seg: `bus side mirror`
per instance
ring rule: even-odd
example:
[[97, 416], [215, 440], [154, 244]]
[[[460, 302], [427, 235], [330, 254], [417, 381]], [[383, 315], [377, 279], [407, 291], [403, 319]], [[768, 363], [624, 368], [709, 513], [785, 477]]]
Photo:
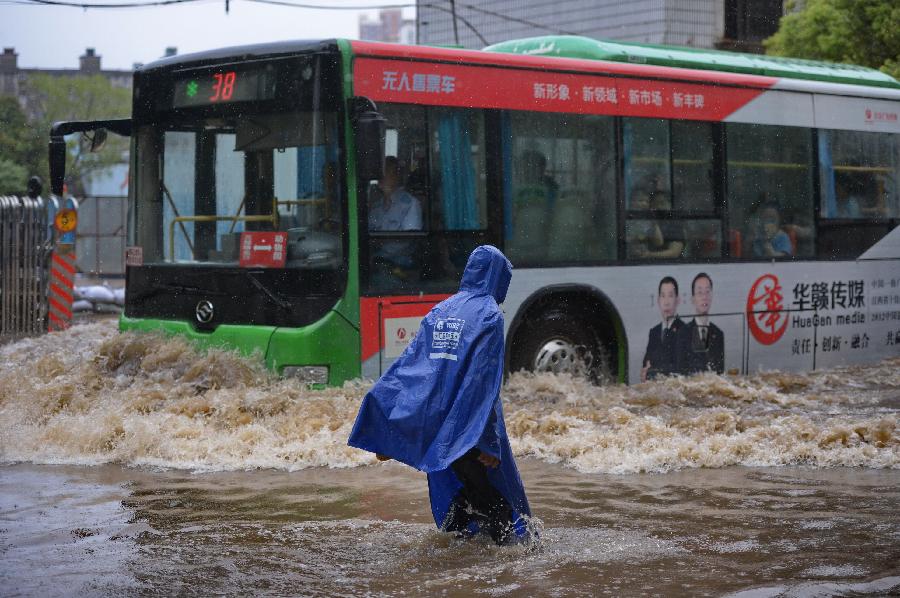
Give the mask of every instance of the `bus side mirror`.
[[67, 150], [65, 138], [61, 136], [51, 136], [49, 144], [49, 153], [48, 157], [49, 161], [50, 183], [51, 192], [61, 198], [63, 194], [66, 165], [66, 160]]
[[377, 110], [373, 102], [365, 98], [351, 98], [351, 113], [356, 139], [357, 176], [363, 180], [382, 179], [384, 170], [386, 127], [386, 119]]
[[104, 147], [108, 137], [107, 129], [103, 128], [99, 128], [94, 131], [93, 135], [87, 135], [86, 133], [82, 133], [89, 143], [89, 151], [93, 153], [99, 152]]
[[51, 193], [62, 197], [64, 185], [67, 150], [65, 136], [69, 134], [93, 132], [93, 135], [83, 135], [90, 144], [89, 148], [91, 152], [99, 151], [105, 142], [109, 131], [121, 136], [131, 136], [131, 119], [110, 119], [96, 121], [64, 121], [56, 122], [51, 126], [48, 158], [50, 170], [50, 177]]

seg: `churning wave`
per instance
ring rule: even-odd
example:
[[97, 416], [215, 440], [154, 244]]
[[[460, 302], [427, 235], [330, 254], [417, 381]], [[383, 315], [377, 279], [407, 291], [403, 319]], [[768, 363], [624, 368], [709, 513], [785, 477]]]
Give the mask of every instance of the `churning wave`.
[[[0, 346], [0, 461], [89, 465], [106, 463], [196, 470], [297, 469], [322, 466], [345, 467], [375, 465], [375, 457], [345, 445], [359, 404], [371, 383], [356, 380], [338, 388], [311, 390], [293, 380], [274, 378], [257, 361], [220, 350], [199, 351], [183, 338], [118, 332], [113, 321], [77, 325], [68, 331]], [[770, 372], [744, 377], [704, 374], [688, 378], [673, 378], [631, 386], [593, 387], [579, 379], [549, 375], [512, 375], [503, 390], [504, 409], [514, 453], [586, 472], [620, 473], [659, 472], [698, 467], [803, 465], [813, 467], [852, 466], [900, 469], [900, 358], [870, 366], [844, 368], [805, 374]]]

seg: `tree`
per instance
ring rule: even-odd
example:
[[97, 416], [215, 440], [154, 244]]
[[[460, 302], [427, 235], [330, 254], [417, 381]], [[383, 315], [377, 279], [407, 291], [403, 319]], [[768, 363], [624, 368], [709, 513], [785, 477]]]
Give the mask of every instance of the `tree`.
[[0, 195], [23, 195], [25, 190], [27, 177], [28, 177], [26, 168], [9, 160], [0, 157]]
[[0, 194], [21, 194], [25, 188], [27, 177], [34, 174], [45, 176], [46, 148], [46, 139], [41, 140], [37, 132], [29, 124], [16, 98], [9, 96], [0, 97]]
[[[801, 10], [789, 13], [781, 19], [778, 31], [764, 42], [768, 54], [849, 63], [876, 68], [900, 80], [900, 5], [894, 0], [807, 0]], [[795, 0], [789, 0], [787, 10], [794, 11]]]
[[[57, 77], [45, 74], [30, 75], [26, 83], [31, 126], [43, 137], [45, 147], [49, 137], [50, 126], [56, 121], [73, 120], [94, 120], [116, 118], [126, 118], [130, 115], [131, 97], [130, 90], [113, 86], [103, 75], [85, 76]], [[80, 197], [85, 191], [85, 181], [90, 175], [113, 165], [127, 161], [126, 154], [128, 147], [127, 141], [114, 134], [110, 134], [107, 144], [100, 152], [90, 153], [88, 144], [79, 136], [71, 136], [67, 141], [68, 151], [66, 178], [70, 193]]]

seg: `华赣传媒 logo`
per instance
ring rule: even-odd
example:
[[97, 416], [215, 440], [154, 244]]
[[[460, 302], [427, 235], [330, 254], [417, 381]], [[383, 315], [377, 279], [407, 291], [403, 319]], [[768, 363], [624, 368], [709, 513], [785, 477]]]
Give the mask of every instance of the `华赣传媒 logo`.
[[778, 341], [783, 335], [787, 328], [789, 317], [783, 310], [783, 298], [782, 287], [778, 278], [773, 274], [765, 274], [757, 279], [752, 286], [748, 294], [746, 310], [748, 326], [753, 337], [760, 343], [764, 345], [771, 345]]

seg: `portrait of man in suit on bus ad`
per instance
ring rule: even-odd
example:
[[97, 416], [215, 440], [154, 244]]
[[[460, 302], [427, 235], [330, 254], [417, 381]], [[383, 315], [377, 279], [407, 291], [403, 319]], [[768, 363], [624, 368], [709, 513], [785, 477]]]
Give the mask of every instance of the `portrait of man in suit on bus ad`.
[[660, 280], [657, 290], [657, 303], [662, 321], [649, 331], [647, 347], [642, 361], [641, 378], [642, 382], [661, 376], [677, 373], [675, 359], [675, 350], [678, 331], [683, 327], [683, 321], [677, 316], [677, 309], [679, 302], [678, 282], [672, 276], [666, 276]]
[[721, 329], [711, 322], [709, 318], [713, 295], [713, 285], [711, 277], [702, 271], [694, 277], [691, 286], [691, 299], [694, 309], [694, 316], [692, 321], [680, 327], [677, 333], [675, 350], [676, 372], [686, 375], [707, 371], [713, 371], [720, 374], [724, 371], [724, 335]]

